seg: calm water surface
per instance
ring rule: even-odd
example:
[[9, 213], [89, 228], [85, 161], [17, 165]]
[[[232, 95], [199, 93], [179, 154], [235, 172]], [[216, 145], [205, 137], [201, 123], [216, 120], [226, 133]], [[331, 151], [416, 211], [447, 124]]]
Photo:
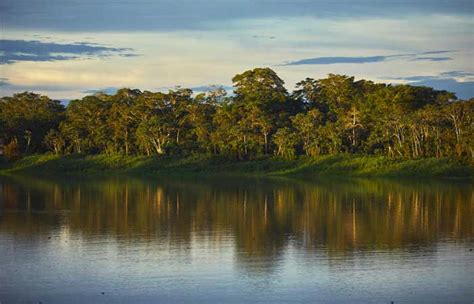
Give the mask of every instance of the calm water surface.
[[224, 303], [262, 302], [274, 303], [327, 302], [374, 302], [378, 303], [427, 302], [473, 303], [474, 297], [474, 188], [472, 183], [450, 182], [363, 180], [335, 181], [238, 180], [234, 179], [205, 180], [113, 178], [92, 180], [51, 180], [11, 177], [0, 177], [0, 303], [28, 302], [39, 303], [155, 302]]

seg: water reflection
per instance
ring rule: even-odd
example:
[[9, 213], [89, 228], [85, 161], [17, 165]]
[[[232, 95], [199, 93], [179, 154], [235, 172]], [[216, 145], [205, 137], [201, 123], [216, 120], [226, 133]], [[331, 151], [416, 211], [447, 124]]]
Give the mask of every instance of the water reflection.
[[102, 235], [140, 239], [151, 242], [168, 242], [180, 245], [183, 250], [190, 248], [193, 235], [206, 236], [213, 243], [218, 244], [221, 238], [233, 237], [241, 262], [256, 256], [264, 256], [270, 260], [275, 259], [289, 244], [305, 250], [327, 249], [330, 254], [346, 254], [354, 250], [373, 249], [398, 249], [412, 246], [430, 246], [443, 237], [461, 241], [474, 235], [472, 216], [474, 212], [473, 188], [471, 184], [428, 183], [400, 182], [373, 180], [332, 181], [307, 183], [290, 181], [246, 180], [228, 180], [224, 181], [112, 179], [85, 181], [53, 181], [19, 178], [2, 178], [0, 191], [1, 203], [0, 231], [14, 233], [18, 236], [25, 236], [56, 229], [66, 229], [71, 233], [87, 238]]
[[254, 302], [332, 302], [337, 301], [386, 302], [390, 300], [413, 301], [465, 301], [473, 298], [472, 287], [474, 254], [469, 249], [474, 245], [474, 191], [472, 183], [449, 182], [374, 180], [347, 180], [301, 181], [254, 179], [197, 180], [112, 178], [88, 180], [48, 180], [14, 177], [0, 177], [0, 301], [13, 302], [173, 302]]

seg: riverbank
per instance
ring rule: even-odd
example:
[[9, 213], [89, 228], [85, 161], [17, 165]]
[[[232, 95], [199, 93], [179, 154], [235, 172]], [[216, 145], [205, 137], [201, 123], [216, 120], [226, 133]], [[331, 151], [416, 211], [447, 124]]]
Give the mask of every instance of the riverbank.
[[12, 163], [3, 161], [1, 165], [0, 174], [24, 174], [42, 176], [77, 176], [133, 174], [152, 176], [157, 175], [227, 175], [274, 176], [294, 176], [307, 177], [330, 176], [347, 176], [368, 177], [372, 176], [389, 177], [433, 177], [474, 178], [474, 167], [470, 164], [461, 161], [444, 158], [439, 160], [433, 158], [413, 160], [406, 160], [394, 159], [381, 156], [342, 155], [324, 156], [315, 158], [301, 157], [295, 160], [289, 161], [273, 157], [264, 157], [247, 161], [236, 161], [221, 157], [200, 155], [184, 157], [158, 157], [110, 155], [68, 155], [64, 156], [46, 155], [31, 155]]

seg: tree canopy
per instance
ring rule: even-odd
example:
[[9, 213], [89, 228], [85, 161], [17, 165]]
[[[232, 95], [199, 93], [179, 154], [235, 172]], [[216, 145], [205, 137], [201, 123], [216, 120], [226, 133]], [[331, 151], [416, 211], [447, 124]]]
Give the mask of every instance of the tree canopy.
[[193, 153], [213, 153], [239, 159], [245, 159], [272, 154], [290, 159], [303, 154], [310, 156], [341, 153], [378, 154], [401, 158], [450, 157], [474, 159], [474, 135], [473, 120], [474, 100], [457, 100], [454, 94], [426, 87], [380, 84], [343, 75], [330, 74], [324, 79], [307, 78], [298, 83], [294, 91], [289, 93], [280, 77], [270, 68], [257, 68], [233, 76], [234, 93], [229, 96], [223, 88], [215, 87], [202, 94], [194, 94], [190, 89], [178, 87], [167, 92], [152, 92], [124, 88], [111, 95], [99, 93], [70, 101], [66, 107], [59, 102], [38, 94], [26, 92], [0, 99], [0, 138], [6, 146], [5, 153], [13, 157], [50, 151], [57, 154], [76, 153], [105, 154], [186, 155]]

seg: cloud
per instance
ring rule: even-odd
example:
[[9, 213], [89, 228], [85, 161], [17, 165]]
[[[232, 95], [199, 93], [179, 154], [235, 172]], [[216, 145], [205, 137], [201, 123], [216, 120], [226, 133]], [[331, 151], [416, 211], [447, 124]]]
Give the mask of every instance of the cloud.
[[2, 20], [2, 28], [7, 29], [55, 30], [64, 31], [112, 31], [135, 30], [175, 30], [186, 29], [219, 28], [211, 23], [225, 23], [236, 19], [301, 17], [305, 16], [331, 19], [348, 17], [375, 17], [399, 15], [403, 16], [412, 15], [443, 14], [472, 14], [474, 10], [471, 0], [456, 0], [444, 1], [422, 0], [379, 0], [375, 6], [373, 0], [341, 0], [337, 1], [315, 0], [274, 1], [262, 0], [234, 0], [216, 1], [208, 0], [200, 1], [166, 0], [155, 1], [143, 0], [125, 0], [121, 1], [109, 0], [86, 0], [80, 1], [46, 0], [39, 1], [25, 0], [2, 0], [0, 7], [0, 20]]
[[107, 88], [97, 89], [92, 89], [81, 91], [81, 93], [88, 94], [104, 93], [109, 95], [113, 95], [114, 94], [120, 89], [116, 87], [105, 87]]
[[443, 72], [436, 75], [411, 76], [397, 77], [383, 77], [383, 79], [405, 80], [406, 81], [421, 81], [437, 79], [441, 79], [462, 78], [474, 81], [474, 72], [464, 71], [449, 71], [447, 72]]
[[426, 86], [434, 88], [440, 90], [446, 90], [455, 93], [458, 98], [463, 99], [469, 99], [474, 97], [474, 81], [459, 82], [455, 79], [451, 78], [452, 79], [427, 79], [409, 83], [412, 85], [419, 86]]
[[320, 57], [304, 59], [291, 62], [284, 64], [287, 65], [304, 65], [308, 64], [319, 65], [333, 64], [356, 63], [356, 64], [369, 63], [385, 61], [387, 58], [387, 56], [372, 56], [368, 57]]
[[405, 59], [410, 59], [413, 61], [446, 61], [452, 59], [449, 57], [433, 57], [421, 56], [419, 55], [436, 54], [440, 54], [456, 52], [455, 50], [448, 51], [442, 50], [444, 51], [433, 51], [418, 53], [406, 54], [384, 55], [371, 56], [347, 57], [340, 56], [332, 57], [320, 57], [310, 58], [287, 62], [282, 65], [318, 65], [341, 64], [359, 64], [372, 63], [383, 62], [391, 59], [396, 60]]
[[9, 85], [8, 79], [6, 78], [0, 78], [0, 87]]
[[442, 54], [456, 52], [459, 50], [440, 50], [438, 51], [433, 51], [423, 52], [419, 54], [421, 55], [427, 55]]
[[267, 39], [272, 40], [277, 38], [274, 36], [258, 35], [252, 35], [252, 38], [257, 39]]
[[474, 72], [460, 71], [450, 71], [448, 72], [444, 72], [439, 74], [439, 77], [443, 78], [448, 77], [463, 77], [472, 78], [474, 81]]
[[232, 86], [222, 85], [202, 85], [200, 86], [196, 86], [189, 88], [194, 91], [193, 92], [198, 93], [207, 92], [214, 89], [218, 88], [222, 88], [226, 91], [228, 91], [228, 92], [233, 90], [233, 88]]
[[43, 42], [35, 40], [10, 40], [2, 39], [0, 42], [0, 64], [9, 64], [20, 61], [32, 61], [36, 62], [53, 61], [69, 60], [81, 58], [96, 57], [107, 57], [117, 54], [123, 56], [133, 56], [132, 49], [128, 48], [115, 48], [102, 46], [98, 44], [94, 44], [82, 42], [78, 42], [70, 44], [62, 44], [51, 42]]
[[[420, 86], [425, 86], [432, 87], [438, 90], [446, 90], [455, 93], [458, 98], [465, 99], [474, 98], [474, 73], [466, 71], [447, 71], [449, 72], [444, 72], [437, 75], [415, 76], [401, 77], [395, 77], [390, 79], [407, 81], [409, 85]], [[463, 80], [458, 79], [456, 78], [463, 78]]]
[[60, 92], [66, 90], [72, 90], [76, 87], [65, 85], [54, 85], [44, 84], [30, 85], [18, 84], [12, 83], [8, 81], [0, 80], [0, 87], [2, 87], [2, 94], [0, 95], [4, 95], [3, 91], [6, 91], [14, 93], [27, 91], [36, 92]]
[[416, 57], [418, 58], [414, 58], [413, 61], [448, 61], [453, 59], [450, 57]]
[[[232, 91], [233, 87], [232, 86], [222, 85], [203, 85], [199, 86], [194, 86], [188, 87], [195, 93], [200, 93], [207, 92], [214, 89], [218, 88], [222, 88], [228, 92]], [[104, 93], [110, 95], [112, 95], [116, 93], [120, 88], [116, 87], [104, 87], [106, 88], [96, 89], [90, 89], [81, 91], [81, 93], [88, 94]], [[160, 87], [155, 90], [159, 91], [163, 91], [174, 90], [178, 87], [175, 86], [173, 87]]]

